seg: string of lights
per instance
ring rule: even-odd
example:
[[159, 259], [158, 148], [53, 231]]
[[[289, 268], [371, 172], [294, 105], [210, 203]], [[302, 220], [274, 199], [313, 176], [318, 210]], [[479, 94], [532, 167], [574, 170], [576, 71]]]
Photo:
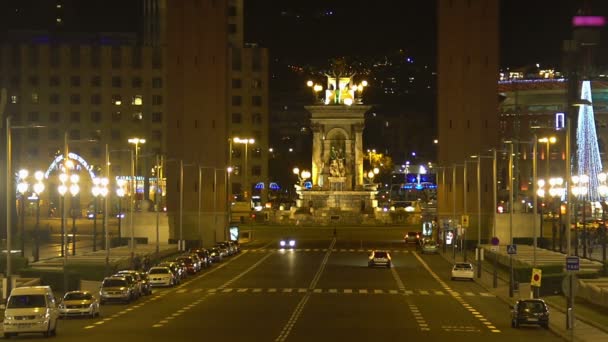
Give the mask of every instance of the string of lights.
[[[578, 176], [585, 175], [589, 176], [588, 190], [586, 194], [579, 196], [589, 201], [599, 201], [600, 197], [598, 190], [599, 183], [598, 174], [602, 172], [602, 166], [600, 157], [594, 117], [593, 104], [589, 105], [584, 105], [579, 108], [578, 123], [576, 135], [577, 143], [577, 154], [578, 168], [577, 172]], [[590, 81], [582, 81], [581, 99], [592, 102], [591, 89]]]

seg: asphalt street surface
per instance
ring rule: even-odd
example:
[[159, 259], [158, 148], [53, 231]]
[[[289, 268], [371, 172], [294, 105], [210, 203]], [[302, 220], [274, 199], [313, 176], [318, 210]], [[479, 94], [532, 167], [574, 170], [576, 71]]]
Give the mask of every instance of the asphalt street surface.
[[[397, 340], [420, 341], [558, 341], [562, 340], [544, 328], [532, 326], [515, 329], [510, 327], [510, 313], [507, 305], [473, 281], [450, 281], [451, 265], [439, 255], [421, 255], [414, 245], [406, 245], [402, 239], [404, 231], [386, 229], [338, 231], [335, 238], [331, 230], [307, 230], [283, 232], [278, 227], [254, 232], [252, 241], [243, 245], [242, 252], [192, 276], [180, 285], [172, 288], [155, 288], [152, 295], [141, 298], [129, 304], [110, 304], [102, 306], [101, 317], [92, 319], [61, 319], [55, 341], [201, 341], [206, 339], [220, 341], [393, 341]], [[368, 254], [371, 249], [388, 250], [392, 255], [393, 268], [371, 268], [367, 266]], [[278, 240], [286, 235], [298, 241], [294, 249], [279, 249]], [[12, 340], [43, 340], [41, 335], [22, 335]]]

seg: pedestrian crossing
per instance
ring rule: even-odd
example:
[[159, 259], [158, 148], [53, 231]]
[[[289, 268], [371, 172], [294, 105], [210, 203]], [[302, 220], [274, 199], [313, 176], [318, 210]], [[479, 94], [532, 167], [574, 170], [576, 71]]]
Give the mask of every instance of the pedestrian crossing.
[[319, 288], [227, 288], [222, 287], [218, 288], [202, 288], [190, 289], [182, 288], [175, 291], [178, 294], [229, 294], [233, 293], [240, 294], [314, 294], [347, 295], [395, 295], [418, 296], [446, 296], [455, 293], [464, 297], [476, 297], [495, 298], [494, 294], [486, 292], [471, 292], [473, 291], [457, 292], [453, 291], [449, 293], [442, 290], [422, 289], [409, 290], [407, 289], [357, 289]]
[[[250, 253], [257, 253], [278, 252], [282, 251], [305, 252], [328, 252], [329, 249], [325, 248], [285, 248], [259, 248], [255, 249], [242, 249], [246, 250]], [[375, 250], [381, 250], [386, 251], [390, 253], [397, 254], [399, 253], [406, 254], [411, 252], [409, 250], [401, 249], [384, 249], [380, 248], [376, 249], [348, 249], [345, 248], [341, 249], [332, 249], [332, 253], [370, 253]]]

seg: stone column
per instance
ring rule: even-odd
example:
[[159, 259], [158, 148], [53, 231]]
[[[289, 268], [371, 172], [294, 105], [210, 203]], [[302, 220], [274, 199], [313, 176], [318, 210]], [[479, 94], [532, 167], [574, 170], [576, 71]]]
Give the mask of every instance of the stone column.
[[320, 180], [320, 176], [323, 171], [323, 160], [321, 156], [321, 153], [323, 149], [322, 133], [322, 126], [318, 124], [312, 124], [311, 128], [313, 132], [312, 160], [312, 171], [311, 169], [312, 184], [315, 185], [323, 186], [322, 177]]
[[347, 139], [345, 142], [345, 156], [344, 164], [345, 162], [346, 175], [345, 173], [346, 179], [345, 190], [353, 190], [353, 180], [356, 179], [356, 167], [354, 151], [353, 140]]
[[361, 186], [364, 184], [363, 181], [364, 174], [363, 165], [363, 156], [364, 158], [363, 149], [363, 140], [362, 136], [364, 125], [362, 124], [353, 124], [353, 130], [355, 134], [354, 154], [355, 156], [354, 165], [356, 180], [356, 186]]

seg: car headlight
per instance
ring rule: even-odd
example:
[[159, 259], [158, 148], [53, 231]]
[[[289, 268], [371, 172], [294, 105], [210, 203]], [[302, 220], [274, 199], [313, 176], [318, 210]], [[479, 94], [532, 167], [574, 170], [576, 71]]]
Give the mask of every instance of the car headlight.
[[283, 240], [280, 241], [280, 246], [283, 247], [286, 245], [286, 242]]
[[8, 321], [10, 320], [14, 320], [14, 316], [5, 316], [4, 319]]
[[289, 246], [294, 247], [295, 245], [295, 240], [290, 240], [289, 242]]

